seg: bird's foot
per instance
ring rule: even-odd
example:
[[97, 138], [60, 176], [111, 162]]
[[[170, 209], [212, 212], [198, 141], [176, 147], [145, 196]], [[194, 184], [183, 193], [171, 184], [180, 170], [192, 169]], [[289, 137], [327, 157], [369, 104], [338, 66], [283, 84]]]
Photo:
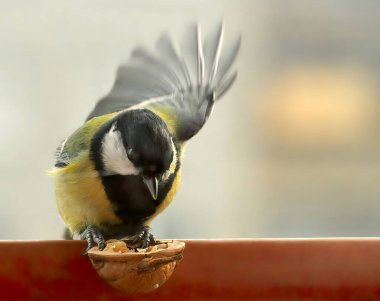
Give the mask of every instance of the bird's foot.
[[99, 229], [94, 225], [89, 225], [80, 235], [81, 239], [82, 239], [86, 240], [88, 244], [87, 248], [83, 254], [83, 255], [87, 255], [88, 251], [97, 244], [99, 249], [102, 250], [106, 247], [105, 239]]
[[138, 248], [146, 248], [149, 246], [157, 244], [149, 226], [144, 226], [133, 236], [128, 238], [127, 243], [127, 245], [131, 248], [137, 249]]

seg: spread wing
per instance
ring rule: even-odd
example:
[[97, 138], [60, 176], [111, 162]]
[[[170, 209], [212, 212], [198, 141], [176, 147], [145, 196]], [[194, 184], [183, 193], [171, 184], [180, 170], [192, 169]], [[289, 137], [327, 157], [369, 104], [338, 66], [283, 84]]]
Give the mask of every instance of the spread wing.
[[181, 55], [166, 34], [157, 41], [153, 54], [142, 48], [136, 48], [132, 53], [128, 62], [119, 67], [114, 85], [109, 94], [100, 100], [88, 117], [87, 120], [97, 116], [126, 109], [136, 105], [149, 107], [153, 106], [170, 114], [175, 122], [175, 132], [178, 139], [183, 141], [189, 139], [199, 131], [207, 120], [212, 111], [215, 101], [221, 97], [229, 88], [235, 80], [237, 74], [236, 70], [231, 70], [239, 49], [241, 40], [240, 36], [236, 36], [223, 46], [224, 27], [222, 23], [203, 40], [201, 28], [195, 24], [190, 27], [184, 36], [181, 45]]

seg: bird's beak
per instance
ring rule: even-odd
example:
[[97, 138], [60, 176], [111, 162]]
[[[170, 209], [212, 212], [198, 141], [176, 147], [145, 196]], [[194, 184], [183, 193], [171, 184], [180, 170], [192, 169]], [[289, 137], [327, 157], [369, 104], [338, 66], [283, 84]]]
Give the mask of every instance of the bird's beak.
[[149, 178], [143, 177], [143, 181], [147, 187], [153, 199], [155, 200], [157, 199], [158, 191], [158, 181], [156, 177]]

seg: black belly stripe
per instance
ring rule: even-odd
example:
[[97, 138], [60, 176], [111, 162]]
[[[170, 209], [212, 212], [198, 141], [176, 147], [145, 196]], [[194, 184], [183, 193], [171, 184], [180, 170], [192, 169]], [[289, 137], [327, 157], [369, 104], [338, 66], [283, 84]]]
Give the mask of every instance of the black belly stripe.
[[164, 200], [171, 188], [180, 167], [180, 147], [175, 143], [178, 158], [175, 170], [165, 182], [159, 183], [157, 200], [154, 200], [151, 196], [146, 186], [143, 182], [141, 176], [131, 175], [124, 176], [122, 175], [102, 176], [102, 181], [107, 197], [115, 207], [115, 214], [122, 219], [124, 224], [136, 223], [140, 223], [147, 219], [155, 213], [157, 208]]

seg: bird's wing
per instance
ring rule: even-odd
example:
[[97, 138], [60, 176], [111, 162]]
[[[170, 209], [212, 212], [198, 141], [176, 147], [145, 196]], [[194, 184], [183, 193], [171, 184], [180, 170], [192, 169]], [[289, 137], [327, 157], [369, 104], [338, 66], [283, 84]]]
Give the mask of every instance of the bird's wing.
[[114, 85], [109, 94], [99, 101], [86, 120], [97, 116], [126, 109], [136, 105], [143, 106], [153, 106], [170, 114], [175, 122], [177, 139], [184, 141], [189, 139], [200, 130], [211, 113], [214, 103], [218, 99], [227, 91], [234, 81], [237, 74], [236, 70], [231, 70], [239, 49], [241, 40], [240, 36], [236, 36], [223, 46], [224, 27], [222, 23], [203, 40], [201, 28], [195, 24], [190, 27], [184, 36], [181, 46], [181, 55], [175, 48], [173, 43], [167, 35], [162, 36], [157, 42], [154, 54], [142, 48], [138, 48], [133, 51], [129, 61], [119, 67]]
[[55, 167], [64, 167], [68, 165], [83, 151], [89, 151], [90, 149], [92, 140], [95, 134], [100, 128], [104, 124], [108, 121], [112, 119], [116, 114], [108, 114], [93, 118], [85, 123], [70, 136], [62, 142], [56, 151], [56, 158]]

